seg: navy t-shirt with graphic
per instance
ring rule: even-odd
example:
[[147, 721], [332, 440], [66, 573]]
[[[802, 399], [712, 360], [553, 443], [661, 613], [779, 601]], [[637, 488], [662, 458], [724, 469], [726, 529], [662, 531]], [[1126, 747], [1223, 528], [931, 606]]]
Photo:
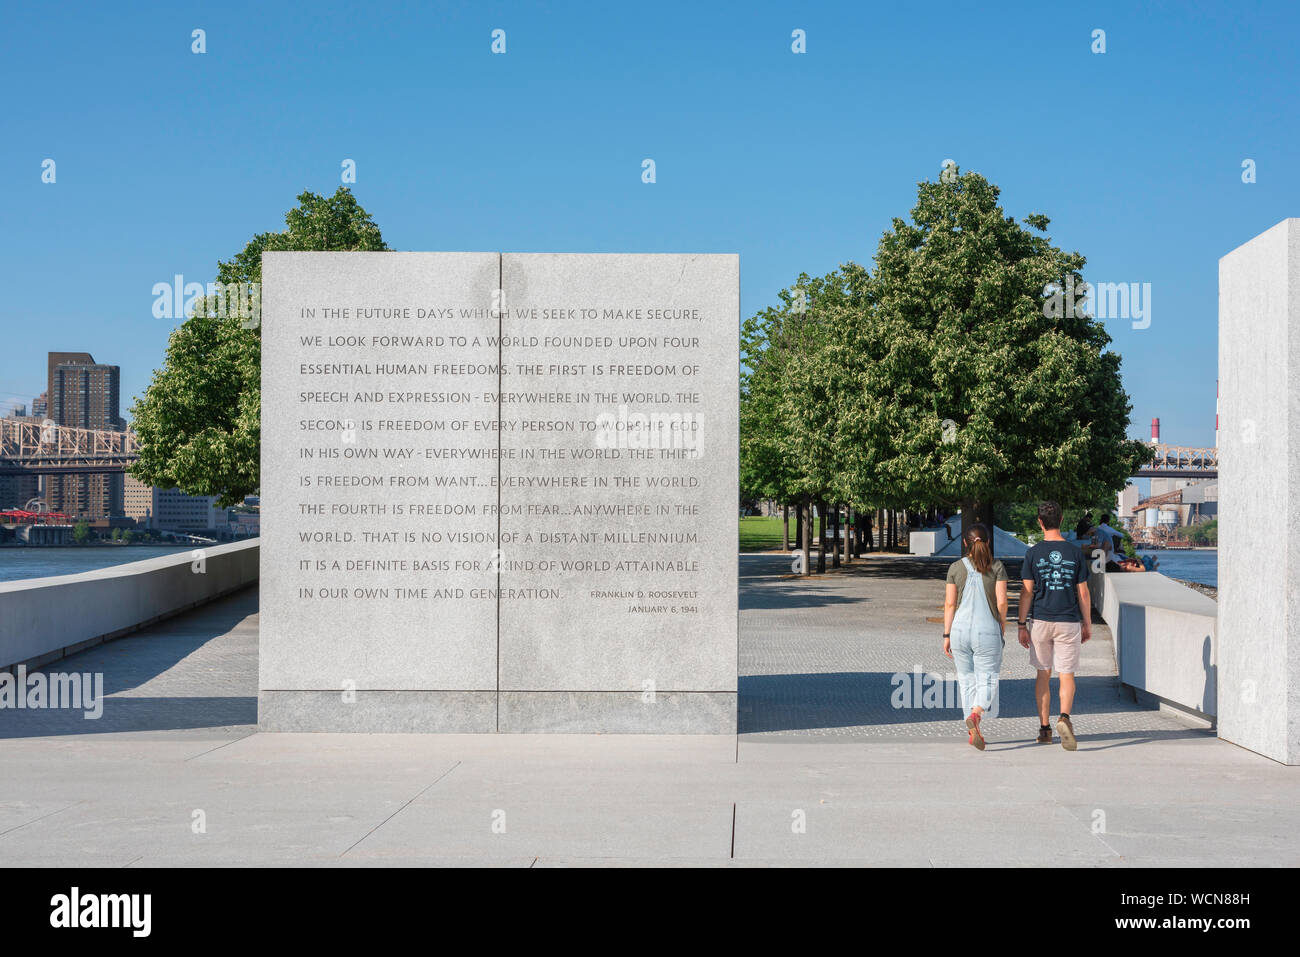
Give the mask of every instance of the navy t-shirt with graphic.
[[1082, 620], [1078, 599], [1077, 584], [1087, 582], [1088, 570], [1082, 550], [1073, 543], [1063, 540], [1045, 540], [1030, 547], [1025, 556], [1021, 578], [1033, 581], [1033, 603], [1030, 613], [1034, 619], [1059, 622], [1078, 622]]

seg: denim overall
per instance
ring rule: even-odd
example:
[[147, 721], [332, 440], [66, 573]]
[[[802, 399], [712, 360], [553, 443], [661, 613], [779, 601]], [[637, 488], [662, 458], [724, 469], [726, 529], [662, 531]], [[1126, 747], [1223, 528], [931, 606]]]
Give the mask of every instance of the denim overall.
[[977, 704], [987, 712], [996, 712], [997, 688], [1004, 643], [999, 623], [989, 606], [982, 576], [967, 557], [963, 559], [967, 572], [965, 586], [951, 627], [950, 642], [964, 712], [969, 713]]

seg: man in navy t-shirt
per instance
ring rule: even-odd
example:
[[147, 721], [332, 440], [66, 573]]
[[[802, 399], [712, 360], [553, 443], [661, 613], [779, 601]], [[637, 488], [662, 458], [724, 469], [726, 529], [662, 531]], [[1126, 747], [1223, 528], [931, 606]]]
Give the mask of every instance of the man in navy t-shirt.
[[1091, 638], [1091, 604], [1087, 581], [1088, 567], [1082, 549], [1063, 538], [1060, 530], [1061, 507], [1050, 500], [1039, 505], [1038, 520], [1045, 539], [1027, 550], [1022, 568], [1022, 587], [1018, 619], [1020, 644], [1030, 650], [1031, 662], [1037, 671], [1035, 689], [1040, 721], [1039, 743], [1052, 743], [1052, 732], [1049, 724], [1051, 695], [1050, 678], [1053, 668], [1058, 672], [1061, 713], [1056, 726], [1064, 749], [1072, 751], [1078, 748], [1070, 717], [1075, 693], [1075, 678], [1081, 644]]

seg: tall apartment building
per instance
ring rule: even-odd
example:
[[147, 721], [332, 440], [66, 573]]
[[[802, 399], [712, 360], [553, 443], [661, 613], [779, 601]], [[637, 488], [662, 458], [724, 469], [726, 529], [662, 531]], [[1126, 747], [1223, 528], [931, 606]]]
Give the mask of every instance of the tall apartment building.
[[[123, 431], [126, 425], [120, 415], [120, 367], [96, 362], [89, 353], [51, 352], [48, 356], [48, 417], [59, 425], [85, 429]], [[46, 477], [46, 496], [50, 509], [77, 518], [97, 518], [122, 514], [123, 498], [123, 477], [121, 473], [106, 472], [87, 475], [53, 476]]]

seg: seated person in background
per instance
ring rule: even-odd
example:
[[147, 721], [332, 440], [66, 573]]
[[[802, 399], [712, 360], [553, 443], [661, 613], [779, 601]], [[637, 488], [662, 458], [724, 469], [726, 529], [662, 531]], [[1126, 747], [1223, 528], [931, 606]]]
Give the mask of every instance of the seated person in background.
[[1094, 529], [1093, 520], [1091, 512], [1086, 512], [1081, 518], [1074, 529], [1076, 542], [1080, 542], [1087, 538], [1091, 537]]
[[1106, 570], [1113, 571], [1121, 570], [1117, 556], [1118, 549], [1123, 540], [1123, 535], [1108, 524], [1111, 517], [1108, 513], [1104, 513], [1099, 524], [1092, 531], [1092, 541], [1105, 551], [1106, 563]]
[[1092, 532], [1092, 539], [1105, 555], [1105, 571], [1143, 572], [1148, 570], [1147, 566], [1139, 560], [1129, 558], [1119, 550], [1123, 541], [1123, 533], [1109, 525], [1110, 517], [1109, 513], [1101, 515], [1101, 522]]

